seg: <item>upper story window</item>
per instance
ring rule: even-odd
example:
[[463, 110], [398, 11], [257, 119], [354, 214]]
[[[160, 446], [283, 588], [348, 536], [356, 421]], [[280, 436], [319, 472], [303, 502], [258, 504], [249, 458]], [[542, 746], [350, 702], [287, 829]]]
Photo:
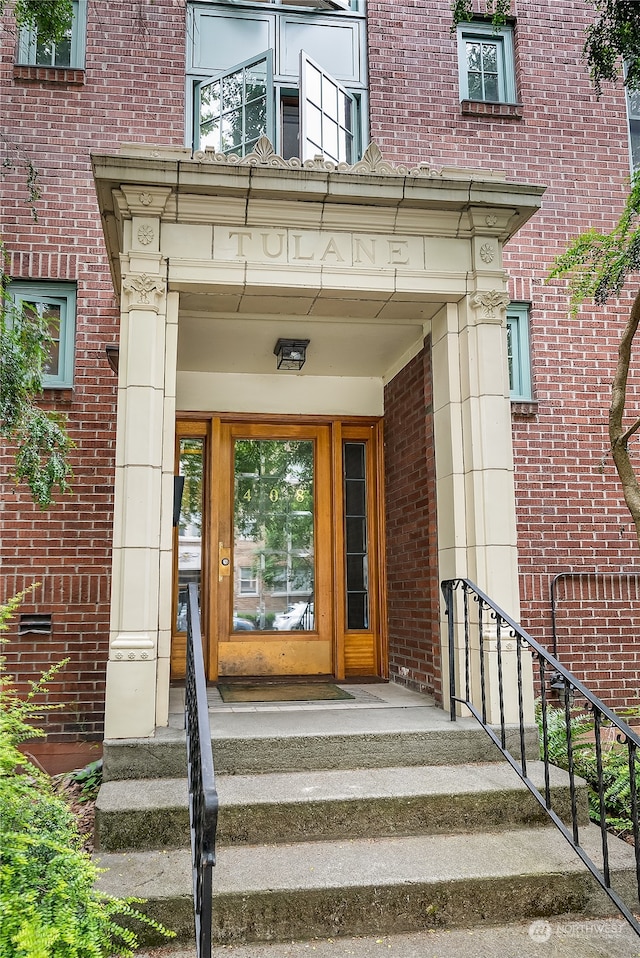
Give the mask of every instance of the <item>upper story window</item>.
[[459, 67], [460, 99], [491, 103], [516, 103], [516, 94], [513, 31], [511, 26], [496, 28], [490, 23], [476, 22], [459, 25], [457, 30]]
[[192, 5], [189, 11], [189, 90], [193, 95], [192, 125], [186, 132], [195, 149], [213, 148], [218, 152], [244, 155], [252, 150], [260, 136], [267, 135], [280, 155], [305, 159], [321, 154], [335, 162], [354, 162], [361, 153], [365, 136], [366, 101], [365, 22], [361, 12], [353, 13], [363, 4], [327, 4], [311, 13], [293, 9], [311, 4], [264, 3]]
[[17, 60], [18, 64], [42, 66], [80, 68], [84, 67], [87, 0], [73, 0], [73, 14], [71, 23], [63, 39], [57, 43], [40, 40], [35, 29], [26, 28], [21, 31], [19, 39]]
[[640, 170], [640, 89], [632, 92], [627, 92], [627, 107], [629, 123], [630, 152], [632, 171]]
[[511, 303], [507, 308], [506, 322], [507, 326], [507, 349], [510, 391], [510, 396], [513, 401], [532, 401], [532, 383], [530, 363], [529, 332], [529, 305], [525, 303]]
[[50, 334], [53, 342], [43, 380], [45, 388], [71, 388], [73, 384], [76, 316], [76, 289], [74, 284], [69, 283], [12, 281], [8, 290], [10, 296], [18, 310], [30, 309], [35, 311], [48, 322]]

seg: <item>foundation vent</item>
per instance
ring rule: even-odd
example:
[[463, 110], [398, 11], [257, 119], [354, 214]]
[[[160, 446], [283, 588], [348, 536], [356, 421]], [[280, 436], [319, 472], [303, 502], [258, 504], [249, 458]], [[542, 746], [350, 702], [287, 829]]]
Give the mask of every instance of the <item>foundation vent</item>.
[[21, 614], [19, 617], [19, 636], [35, 633], [36, 634], [50, 634], [52, 631], [52, 618], [51, 614]]

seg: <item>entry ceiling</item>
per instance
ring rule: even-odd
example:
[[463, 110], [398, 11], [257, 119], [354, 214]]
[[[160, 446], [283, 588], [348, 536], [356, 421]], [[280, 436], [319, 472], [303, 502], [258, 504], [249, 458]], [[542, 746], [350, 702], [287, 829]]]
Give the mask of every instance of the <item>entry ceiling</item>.
[[[362, 299], [316, 301], [313, 305], [291, 297], [223, 296], [214, 297], [195, 294], [181, 294], [178, 349], [178, 370], [185, 371], [270, 374], [276, 371], [273, 349], [278, 338], [305, 338], [311, 341], [302, 375], [319, 376], [347, 376], [384, 378], [390, 370], [396, 371], [403, 357], [422, 341], [424, 326], [442, 306], [438, 303], [386, 302]], [[212, 310], [213, 306], [235, 310], [224, 314]]]
[[323, 376], [347, 376], [384, 378], [390, 369], [396, 369], [403, 356], [417, 344], [421, 343], [423, 336], [423, 320], [416, 324], [387, 324], [329, 319], [322, 322], [302, 318], [298, 319], [270, 317], [265, 319], [236, 316], [229, 318], [181, 315], [179, 323], [178, 370], [195, 371], [266, 374], [276, 372], [276, 361], [273, 351], [277, 338], [304, 338], [310, 340], [302, 375]]

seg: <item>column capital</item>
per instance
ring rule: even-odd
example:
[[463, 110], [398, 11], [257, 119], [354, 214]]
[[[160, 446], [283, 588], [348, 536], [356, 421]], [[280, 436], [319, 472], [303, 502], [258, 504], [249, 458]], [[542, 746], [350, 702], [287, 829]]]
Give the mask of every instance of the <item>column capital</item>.
[[502, 291], [494, 290], [480, 291], [471, 294], [469, 302], [472, 308], [480, 314], [480, 319], [484, 322], [502, 324], [504, 319], [506, 308], [510, 301], [508, 294]]
[[164, 302], [166, 291], [166, 281], [160, 276], [145, 272], [137, 273], [123, 274], [122, 285], [122, 307], [125, 312], [137, 309], [159, 313]]

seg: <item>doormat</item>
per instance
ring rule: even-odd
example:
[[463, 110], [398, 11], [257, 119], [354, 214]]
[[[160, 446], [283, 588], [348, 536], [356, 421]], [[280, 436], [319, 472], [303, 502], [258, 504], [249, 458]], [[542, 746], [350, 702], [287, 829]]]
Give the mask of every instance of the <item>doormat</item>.
[[218, 690], [224, 703], [245, 703], [278, 702], [311, 701], [351, 699], [355, 697], [333, 683], [310, 683], [268, 684], [264, 683], [232, 684], [217, 684]]

